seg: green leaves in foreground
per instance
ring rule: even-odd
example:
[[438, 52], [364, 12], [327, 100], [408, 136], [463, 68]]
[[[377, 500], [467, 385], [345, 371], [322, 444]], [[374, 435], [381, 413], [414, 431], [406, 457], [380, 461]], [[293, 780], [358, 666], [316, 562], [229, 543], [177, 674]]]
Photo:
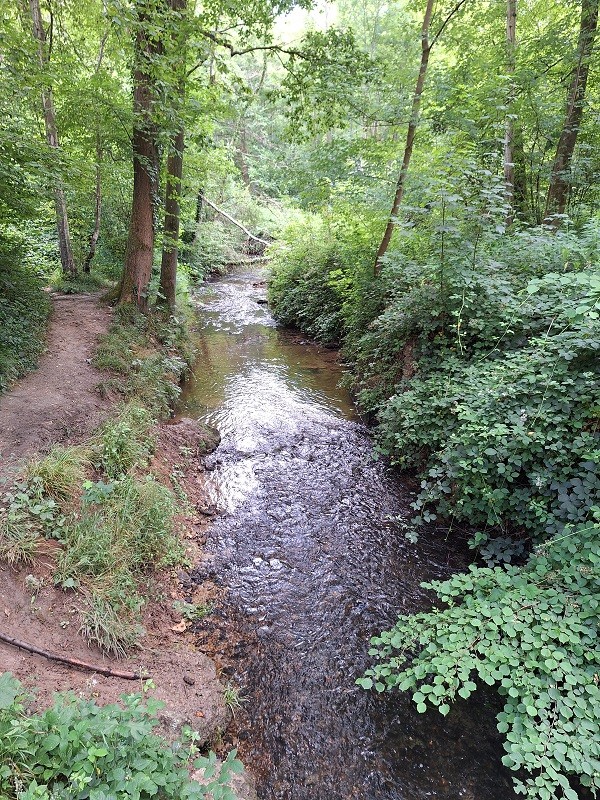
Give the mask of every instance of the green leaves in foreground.
[[498, 730], [506, 736], [504, 765], [519, 774], [514, 779], [516, 793], [541, 800], [578, 799], [569, 779], [574, 777], [594, 794], [600, 787], [600, 643], [597, 636], [600, 610], [600, 509], [594, 508], [595, 520], [569, 529], [535, 551], [525, 567], [475, 568], [444, 581], [428, 584], [448, 608], [399, 618], [395, 627], [373, 639], [370, 653], [380, 661], [357, 682], [365, 688], [410, 690], [420, 713], [433, 706], [446, 715], [457, 696], [467, 699], [481, 682], [495, 687], [506, 702], [498, 718]]
[[194, 743], [197, 735], [185, 729], [181, 739], [171, 743], [155, 733], [156, 713], [163, 704], [150, 699], [144, 704], [141, 695], [122, 696], [123, 706], [111, 705], [100, 707], [93, 701], [77, 699], [72, 695], [58, 696], [52, 708], [30, 716], [25, 713], [21, 685], [8, 672], [0, 675], [0, 797], [27, 800], [143, 800], [147, 798], [174, 798], [178, 800], [209, 797], [213, 800], [236, 800], [228, 784], [232, 774], [244, 770], [233, 751], [219, 768], [214, 753], [194, 760], [194, 767], [202, 769], [206, 786], [189, 779], [188, 766], [198, 750]]

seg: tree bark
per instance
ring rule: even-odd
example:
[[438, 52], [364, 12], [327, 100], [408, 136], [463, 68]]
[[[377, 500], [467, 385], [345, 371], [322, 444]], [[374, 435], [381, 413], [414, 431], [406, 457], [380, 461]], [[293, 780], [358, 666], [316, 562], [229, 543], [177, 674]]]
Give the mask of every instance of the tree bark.
[[171, 313], [175, 307], [176, 283], [180, 220], [180, 197], [183, 166], [184, 132], [183, 127], [174, 138], [167, 162], [167, 170], [163, 243], [160, 278], [159, 299], [158, 305], [165, 305]]
[[[167, 160], [167, 172], [165, 194], [165, 211], [163, 231], [163, 241], [159, 289], [157, 305], [166, 307], [169, 312], [173, 312], [175, 305], [180, 225], [180, 214], [183, 165], [183, 155], [185, 140], [183, 123], [173, 137]], [[171, 43], [177, 55], [176, 67], [178, 78], [176, 91], [179, 102], [183, 108], [185, 95], [186, 59], [186, 32], [184, 26], [177, 26], [172, 29]], [[186, 12], [187, 0], [169, 0], [170, 9], [176, 16], [177, 22], [183, 22], [178, 18]]]
[[580, 28], [578, 37], [577, 60], [572, 72], [567, 99], [567, 105], [564, 124], [558, 143], [547, 194], [544, 222], [556, 228], [560, 227], [567, 203], [571, 180], [570, 171], [575, 147], [582, 119], [590, 62], [593, 51], [598, 21], [599, 0], [582, 0]]
[[511, 225], [514, 217], [515, 168], [513, 148], [514, 136], [514, 122], [512, 112], [514, 97], [514, 82], [513, 78], [515, 70], [517, 0], [507, 0], [506, 27], [506, 70], [509, 81], [508, 95], [506, 104], [507, 110], [505, 124], [504, 149], [503, 157], [504, 167], [505, 196], [508, 206], [506, 224]]
[[431, 49], [431, 45], [429, 41], [429, 31], [434, 4], [434, 0], [427, 0], [426, 8], [421, 33], [421, 41], [422, 47], [420, 67], [413, 96], [411, 114], [407, 135], [402, 165], [398, 179], [394, 198], [390, 214], [383, 237], [376, 255], [374, 267], [374, 275], [378, 276], [381, 271], [381, 260], [387, 251], [391, 240], [395, 225], [395, 219], [404, 195], [406, 178], [412, 155], [417, 128], [419, 123], [421, 99], [425, 83], [426, 75]]
[[[57, 179], [54, 191], [54, 198], [61, 263], [64, 273], [73, 275], [77, 272], [74, 261], [71, 243], [67, 208], [63, 185], [61, 180]], [[42, 20], [39, 0], [29, 0], [30, 11], [32, 20], [33, 35], [37, 43], [39, 62], [43, 72], [48, 67], [49, 59], [46, 43], [46, 34]], [[52, 88], [49, 86], [42, 90], [41, 94], [46, 137], [49, 146], [56, 150], [60, 149], [53, 98]]]
[[96, 176], [94, 196], [95, 201], [94, 210], [94, 227], [90, 236], [88, 252], [83, 265], [83, 273], [90, 273], [91, 267], [91, 263], [95, 255], [100, 232], [102, 201], [101, 167], [102, 157], [102, 150], [101, 145], [100, 134], [97, 130], [96, 139], [96, 161], [95, 170]]
[[125, 261], [118, 297], [118, 303], [134, 303], [142, 313], [147, 313], [149, 304], [148, 293], [152, 270], [155, 234], [154, 223], [154, 205], [156, 196], [158, 157], [155, 125], [152, 118], [153, 102], [153, 82], [150, 73], [152, 56], [157, 52], [158, 45], [149, 39], [147, 32], [150, 23], [144, 2], [138, 2], [138, 24], [136, 34], [136, 61], [134, 69], [134, 91], [133, 96], [134, 122], [132, 142], [134, 176], [131, 215]]

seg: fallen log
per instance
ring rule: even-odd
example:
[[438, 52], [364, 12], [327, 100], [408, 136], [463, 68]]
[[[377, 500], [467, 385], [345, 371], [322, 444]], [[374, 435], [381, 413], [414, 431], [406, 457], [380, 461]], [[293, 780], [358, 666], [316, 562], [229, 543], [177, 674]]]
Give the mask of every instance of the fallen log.
[[260, 243], [268, 247], [269, 242], [251, 233], [248, 229], [222, 209], [220, 208], [214, 203], [204, 196], [204, 201], [220, 215], [226, 219], [235, 226], [243, 231], [249, 239]]
[[44, 649], [17, 639], [0, 632], [0, 640], [25, 651], [39, 655], [51, 660], [57, 661], [77, 668], [95, 672], [108, 677], [113, 677], [128, 680], [134, 680], [149, 677], [138, 672], [133, 672], [116, 670], [112, 668], [93, 664], [53, 653]]

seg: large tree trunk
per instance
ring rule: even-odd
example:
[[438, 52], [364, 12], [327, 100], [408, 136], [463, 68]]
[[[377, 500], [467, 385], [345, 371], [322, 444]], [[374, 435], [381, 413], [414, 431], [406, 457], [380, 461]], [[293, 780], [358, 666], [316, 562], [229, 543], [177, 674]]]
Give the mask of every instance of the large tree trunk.
[[166, 194], [165, 199], [165, 212], [159, 295], [159, 305], [166, 305], [169, 311], [173, 311], [175, 304], [180, 218], [180, 198], [183, 164], [184, 132], [182, 128], [174, 138], [168, 158], [167, 163]]
[[135, 303], [140, 311], [146, 313], [148, 309], [148, 295], [152, 269], [155, 233], [154, 226], [154, 204], [156, 195], [158, 156], [155, 125], [152, 118], [153, 102], [153, 89], [149, 63], [157, 48], [157, 44], [149, 39], [147, 33], [149, 20], [145, 11], [145, 4], [139, 2], [138, 29], [136, 33], [136, 64], [134, 70], [134, 124], [132, 141], [134, 177], [131, 214], [125, 262], [118, 297], [119, 303]]
[[402, 165], [398, 179], [394, 198], [386, 228], [375, 258], [374, 271], [376, 277], [381, 271], [381, 260], [387, 251], [391, 240], [395, 225], [395, 220], [403, 198], [406, 179], [412, 155], [415, 137], [419, 121], [421, 100], [424, 87], [431, 48], [429, 40], [429, 31], [434, 4], [434, 0], [427, 0], [421, 35], [422, 50], [420, 68], [413, 96], [411, 114], [407, 135]]
[[574, 151], [582, 119], [590, 63], [597, 29], [599, 0], [582, 0], [582, 9], [577, 51], [577, 61], [573, 69], [567, 99], [567, 106], [564, 125], [558, 143], [546, 200], [544, 222], [558, 228], [562, 222], [561, 217], [565, 212], [571, 181], [570, 170]]
[[[64, 191], [60, 178], [56, 183], [54, 194], [55, 207], [60, 255], [63, 272], [74, 275], [76, 271], [71, 244], [67, 209]], [[48, 65], [49, 58], [46, 43], [46, 34], [42, 20], [39, 0], [30, 0], [29, 4], [33, 29], [33, 35], [37, 42], [39, 61], [43, 71]], [[53, 99], [52, 89], [49, 85], [42, 92], [42, 104], [46, 135], [48, 145], [54, 149], [59, 149], [59, 141]]]

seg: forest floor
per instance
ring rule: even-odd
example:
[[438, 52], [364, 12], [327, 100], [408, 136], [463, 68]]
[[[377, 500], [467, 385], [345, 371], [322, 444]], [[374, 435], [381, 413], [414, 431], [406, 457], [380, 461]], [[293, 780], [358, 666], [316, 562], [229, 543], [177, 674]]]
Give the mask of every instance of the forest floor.
[[[51, 652], [121, 671], [140, 671], [152, 681], [148, 694], [166, 704], [159, 716], [164, 735], [176, 734], [185, 723], [200, 733], [200, 742], [217, 745], [231, 718], [213, 660], [194, 649], [194, 627], [201, 623], [189, 623], [172, 607], [175, 600], [199, 603], [206, 602], [214, 591], [210, 585], [193, 586], [188, 573], [181, 569], [167, 570], [149, 577], [151, 601], [145, 607], [142, 622], [147, 632], [140, 647], [124, 659], [110, 658], [79, 636], [80, 595], [54, 586], [53, 575], [57, 542], [47, 541], [33, 565], [17, 570], [0, 561], [0, 632]], [[97, 388], [105, 374], [91, 365], [99, 337], [108, 330], [112, 313], [93, 295], [54, 296], [47, 347], [37, 369], [16, 383], [0, 400], [0, 479], [9, 486], [25, 460], [48, 450], [54, 444], [78, 444], [112, 413], [117, 400], [99, 395]], [[158, 423], [156, 453], [148, 470], [172, 489], [173, 473], [187, 499], [177, 521], [190, 565], [202, 561], [203, 528], [209, 523], [204, 515], [203, 470], [199, 458], [217, 444], [206, 440], [206, 432], [189, 419]], [[117, 702], [122, 694], [140, 692], [146, 680], [126, 680], [78, 669], [19, 649], [0, 640], [0, 672], [11, 671], [35, 696], [36, 707], [48, 707], [55, 692], [71, 691], [102, 704]], [[235, 787], [240, 797], [254, 797], [252, 789], [245, 785]]]

